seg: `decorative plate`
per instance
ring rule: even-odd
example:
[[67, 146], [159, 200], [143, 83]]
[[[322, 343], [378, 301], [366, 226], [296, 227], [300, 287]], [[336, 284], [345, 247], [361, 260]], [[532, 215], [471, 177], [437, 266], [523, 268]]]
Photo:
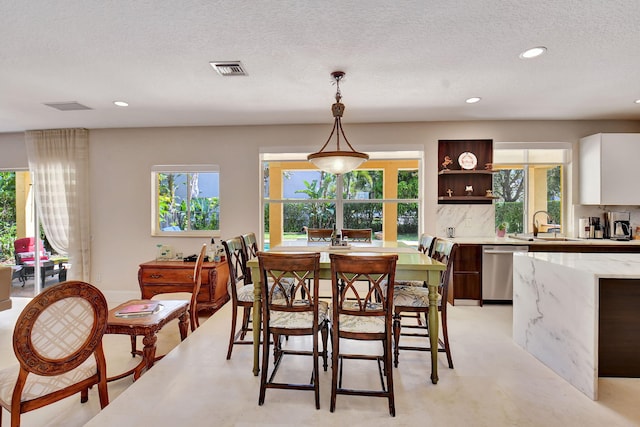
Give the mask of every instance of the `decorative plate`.
[[477, 159], [475, 155], [473, 153], [469, 152], [464, 152], [459, 156], [458, 161], [459, 165], [464, 169], [468, 170], [475, 169], [477, 165]]

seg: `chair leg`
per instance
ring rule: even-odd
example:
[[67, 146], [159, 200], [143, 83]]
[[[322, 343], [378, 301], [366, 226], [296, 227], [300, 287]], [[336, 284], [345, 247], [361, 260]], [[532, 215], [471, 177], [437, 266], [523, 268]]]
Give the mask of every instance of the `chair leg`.
[[441, 321], [443, 333], [443, 342], [445, 351], [447, 358], [449, 368], [452, 369], [454, 368], [449, 343], [448, 333], [447, 320], [447, 316], [443, 313], [441, 316]]
[[[269, 328], [264, 324], [263, 333], [263, 341], [261, 379], [260, 386], [259, 401], [259, 405], [263, 405], [265, 399], [268, 368], [269, 364]], [[275, 336], [274, 338], [274, 343], [277, 341]]]
[[391, 333], [388, 333], [385, 342], [385, 346], [384, 355], [385, 359], [384, 361], [387, 380], [387, 390], [388, 396], [389, 412], [392, 417], [395, 417], [395, 404], [394, 393], [393, 374], [393, 370], [391, 366], [392, 361], [391, 350]]
[[393, 324], [394, 349], [394, 367], [398, 368], [399, 349], [399, 345], [401, 330], [401, 315], [397, 311], [394, 315]]
[[327, 348], [328, 340], [328, 321], [325, 320], [325, 321], [321, 327], [321, 330], [323, 345], [322, 355], [323, 359], [323, 370], [326, 372], [328, 368], [328, 358], [327, 354], [328, 352]]
[[338, 381], [339, 359], [339, 339], [337, 331], [332, 331], [332, 386], [331, 390], [330, 413], [335, 411], [337, 391]]
[[241, 332], [240, 339], [244, 341], [246, 334], [249, 329], [249, 320], [251, 312], [252, 307], [244, 307], [243, 312], [243, 319]]
[[226, 359], [229, 360], [231, 357], [234, 342], [235, 338], [235, 334], [237, 318], [237, 305], [234, 301], [232, 308], [232, 313], [230, 338], [229, 343], [227, 355]]
[[86, 388], [81, 391], [81, 403], [86, 403], [88, 400], [88, 388]]
[[313, 337], [313, 382], [315, 399], [316, 409], [319, 410], [320, 408], [319, 377], [319, 356], [318, 351], [319, 341], [317, 332]]

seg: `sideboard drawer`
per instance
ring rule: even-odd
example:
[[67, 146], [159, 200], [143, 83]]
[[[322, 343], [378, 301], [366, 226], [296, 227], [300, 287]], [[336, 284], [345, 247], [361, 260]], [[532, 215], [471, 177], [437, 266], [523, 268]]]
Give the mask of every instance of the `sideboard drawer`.
[[[191, 292], [193, 285], [194, 262], [170, 261], [150, 261], [140, 265], [138, 273], [138, 280], [141, 291], [141, 298], [149, 299], [156, 295], [166, 293]], [[202, 270], [202, 285], [197, 297], [199, 310], [206, 310], [215, 311], [229, 300], [227, 285], [229, 277], [229, 270], [226, 262], [204, 262]]]

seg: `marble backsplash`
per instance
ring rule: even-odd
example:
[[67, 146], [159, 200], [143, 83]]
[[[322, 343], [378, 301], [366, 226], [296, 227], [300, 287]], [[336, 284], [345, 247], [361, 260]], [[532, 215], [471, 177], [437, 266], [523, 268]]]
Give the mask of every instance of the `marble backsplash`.
[[[464, 205], [444, 204], [438, 206], [437, 213], [436, 236], [446, 236], [447, 227], [455, 227], [455, 237], [487, 237], [495, 235], [495, 205]], [[571, 236], [578, 236], [578, 218], [582, 217], [597, 216], [603, 219], [606, 211], [629, 211], [631, 220], [632, 232], [635, 237], [636, 227], [640, 227], [640, 206], [605, 206], [573, 205], [573, 212], [575, 220], [570, 222], [567, 234]]]
[[438, 205], [437, 214], [436, 235], [441, 236], [447, 236], [446, 231], [448, 227], [455, 227], [455, 237], [486, 237], [495, 235], [495, 213], [493, 204], [481, 205], [463, 205], [444, 204]]

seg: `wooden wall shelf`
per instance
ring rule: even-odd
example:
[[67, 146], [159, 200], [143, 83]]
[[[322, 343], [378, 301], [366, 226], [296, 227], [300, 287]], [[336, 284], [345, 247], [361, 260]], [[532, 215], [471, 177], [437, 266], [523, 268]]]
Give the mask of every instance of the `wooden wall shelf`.
[[[492, 175], [497, 172], [490, 169], [483, 169], [491, 166], [493, 162], [493, 139], [479, 139], [475, 140], [438, 140], [438, 163], [440, 168], [447, 155], [452, 161], [446, 168], [438, 171], [438, 204], [491, 204], [496, 197], [489, 197], [485, 196], [486, 191], [492, 189], [493, 181]], [[466, 152], [473, 153], [477, 160], [477, 169], [464, 169], [458, 162], [459, 155]], [[470, 185], [473, 189], [472, 195], [466, 195], [466, 188]], [[448, 189], [453, 193], [450, 197]]]

